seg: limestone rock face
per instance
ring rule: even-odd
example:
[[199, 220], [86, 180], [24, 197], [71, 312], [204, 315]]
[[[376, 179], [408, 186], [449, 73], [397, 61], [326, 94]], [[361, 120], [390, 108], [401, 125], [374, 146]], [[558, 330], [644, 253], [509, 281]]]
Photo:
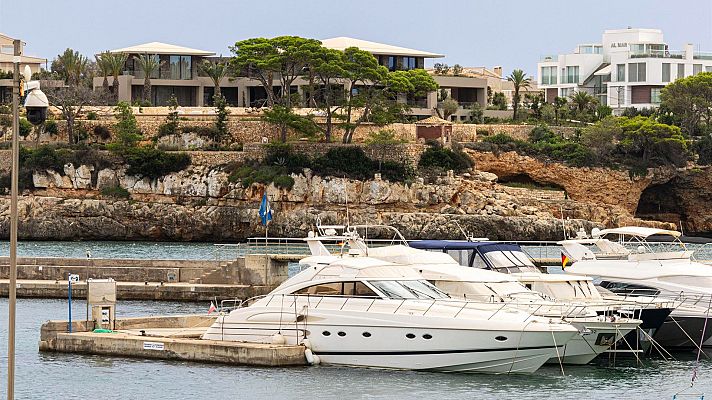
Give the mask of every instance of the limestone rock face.
[[[668, 171], [654, 171], [642, 178], [630, 178], [626, 172], [591, 168], [573, 168], [560, 164], [546, 163], [512, 153], [472, 153], [479, 168], [462, 175], [415, 179], [409, 183], [398, 183], [377, 179], [358, 181], [342, 178], [316, 176], [309, 170], [293, 175], [294, 187], [288, 191], [271, 185], [253, 184], [244, 188], [241, 182], [228, 182], [228, 173], [219, 167], [196, 164], [158, 179], [127, 175], [125, 168], [106, 168], [96, 172], [85, 166], [66, 165], [62, 171], [41, 171], [33, 174], [34, 190], [25, 193], [20, 202], [21, 217], [20, 236], [25, 239], [170, 240], [233, 241], [264, 234], [257, 212], [263, 192], [269, 196], [275, 213], [269, 234], [296, 237], [305, 236], [318, 220], [325, 224], [345, 224], [347, 202], [350, 223], [393, 224], [408, 238], [462, 238], [460, 226], [473, 236], [505, 240], [520, 239], [561, 240], [561, 214], [569, 219], [568, 226], [571, 231], [628, 224], [669, 225], [636, 219], [634, 214], [642, 192], [651, 185], [665, 185], [675, 174]], [[690, 207], [703, 207], [712, 197], [696, 197], [693, 188], [712, 185], [712, 172], [706, 170], [696, 175], [689, 174], [676, 178], [679, 186], [676, 192], [682, 202]], [[524, 173], [537, 182], [556, 184], [567, 191], [549, 191], [503, 186], [497, 182]], [[9, 229], [9, 198], [0, 196], [0, 237], [7, 236]], [[132, 195], [129, 200], [105, 198], [100, 194], [101, 189], [116, 186], [126, 189]], [[712, 219], [705, 214], [691, 218], [695, 227], [712, 230]]]

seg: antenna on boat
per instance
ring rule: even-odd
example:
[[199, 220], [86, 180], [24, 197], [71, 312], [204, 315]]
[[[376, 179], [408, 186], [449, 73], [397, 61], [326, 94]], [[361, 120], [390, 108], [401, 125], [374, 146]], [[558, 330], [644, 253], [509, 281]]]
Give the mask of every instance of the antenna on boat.
[[566, 227], [564, 215], [563, 208], [564, 207], [560, 206], [561, 218], [562, 225], [563, 239], [566, 240], [567, 240]]
[[346, 227], [350, 226], [349, 206], [348, 201], [348, 192], [346, 180], [346, 176], [344, 176], [344, 190], [345, 196], [346, 216]]
[[470, 241], [470, 236], [462, 227], [457, 220], [454, 220], [455, 223], [463, 235], [465, 239], [465, 240]]
[[681, 236], [684, 236], [683, 225], [681, 220], [679, 220], [679, 224]]

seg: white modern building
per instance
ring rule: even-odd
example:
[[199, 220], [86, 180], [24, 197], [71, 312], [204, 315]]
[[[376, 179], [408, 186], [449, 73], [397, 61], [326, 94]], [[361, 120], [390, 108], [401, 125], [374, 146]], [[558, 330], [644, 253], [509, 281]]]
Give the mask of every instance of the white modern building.
[[683, 51], [672, 51], [664, 41], [662, 30], [655, 29], [629, 29], [605, 30], [600, 43], [592, 43], [578, 44], [573, 53], [554, 56], [544, 56], [538, 64], [538, 80], [539, 88], [544, 90], [547, 102], [552, 102], [557, 97], [569, 97], [576, 91], [585, 90], [598, 98], [600, 104], [606, 104], [615, 110], [633, 106], [637, 108], [654, 107], [660, 104], [660, 90], [669, 83], [677, 79], [705, 71], [712, 72], [712, 53], [695, 52], [693, 44], [686, 44]]

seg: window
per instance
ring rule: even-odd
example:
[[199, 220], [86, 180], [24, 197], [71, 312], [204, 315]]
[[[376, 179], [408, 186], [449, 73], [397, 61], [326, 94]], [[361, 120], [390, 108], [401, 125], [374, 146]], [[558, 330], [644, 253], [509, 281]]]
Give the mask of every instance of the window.
[[416, 61], [415, 57], [402, 57], [401, 62], [401, 69], [404, 70], [408, 70], [415, 69], [416, 67]]
[[395, 56], [388, 56], [388, 62], [387, 66], [390, 71], [395, 71], [397, 68], [397, 60]]
[[180, 69], [181, 57], [179, 56], [170, 56], [169, 60], [170, 64], [170, 72], [169, 79], [180, 79]]
[[651, 103], [656, 104], [660, 104], [660, 95], [661, 89], [659, 88], [651, 88]]
[[702, 72], [702, 64], [693, 64], [693, 75], [694, 75], [698, 74]]
[[712, 66], [706, 66], [705, 68], [705, 72], [712, 72]]
[[314, 285], [298, 290], [293, 294], [302, 295], [333, 296], [356, 297], [378, 297], [377, 294], [362, 282], [333, 282], [331, 283], [322, 283]]
[[670, 82], [670, 63], [662, 63], [662, 82]]
[[600, 282], [600, 286], [609, 290], [612, 292], [619, 294], [637, 295], [641, 296], [656, 295], [660, 293], [660, 291], [654, 288], [646, 286], [621, 282], [605, 281]]
[[566, 98], [570, 97], [574, 92], [573, 88], [562, 88], [561, 91], [561, 97]]
[[558, 67], [543, 67], [541, 68], [542, 84], [545, 85], [552, 85], [557, 84], [557, 79], [556, 68]]
[[180, 65], [180, 79], [188, 80], [192, 79], [192, 60], [191, 56], [181, 56]]
[[372, 285], [390, 299], [429, 299], [450, 298], [447, 295], [439, 290], [434, 286], [426, 281], [370, 281], [371, 286]]
[[685, 64], [678, 64], [677, 67], [677, 79], [684, 78], [685, 76]]
[[620, 81], [624, 81], [626, 80], [625, 75], [625, 64], [617, 64], [617, 67], [616, 72], [617, 70], [616, 76], [616, 80], [620, 82]]
[[647, 63], [630, 63], [628, 70], [628, 82], [646, 82], [646, 69]]
[[579, 67], [577, 66], [567, 66], [566, 69], [566, 83], [579, 83]]

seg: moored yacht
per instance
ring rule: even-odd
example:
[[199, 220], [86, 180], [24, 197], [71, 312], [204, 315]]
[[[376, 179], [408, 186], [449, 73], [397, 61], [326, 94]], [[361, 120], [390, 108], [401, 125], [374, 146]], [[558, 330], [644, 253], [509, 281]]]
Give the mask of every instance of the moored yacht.
[[673, 301], [656, 299], [651, 297], [643, 297], [626, 299], [621, 297], [605, 298], [599, 293], [590, 277], [577, 275], [553, 274], [545, 273], [535, 266], [529, 257], [519, 245], [493, 242], [482, 242], [429, 240], [409, 242], [412, 247], [427, 250], [443, 252], [448, 254], [465, 266], [484, 269], [509, 274], [529, 289], [541, 293], [549, 299], [583, 305], [601, 315], [608, 315], [613, 311], [642, 321], [638, 335], [633, 332], [624, 336], [625, 340], [615, 347], [631, 348], [644, 350], [649, 347], [652, 338], [676, 305]]
[[[494, 305], [503, 304], [521, 309], [539, 316], [561, 318], [575, 326], [580, 332], [564, 348], [560, 355], [550, 358], [550, 362], [562, 362], [570, 364], [586, 364], [606, 350], [624, 335], [633, 330], [640, 324], [640, 320], [623, 317], [610, 306], [607, 313], [598, 314], [585, 305], [558, 302], [545, 298], [539, 293], [526, 288], [512, 276], [492, 271], [463, 267], [448, 254], [421, 250], [407, 246], [405, 241], [400, 244], [369, 248], [355, 230], [351, 230], [338, 237], [330, 237], [349, 244], [350, 254], [358, 254], [402, 265], [413, 269], [434, 285], [452, 297], [489, 302]], [[300, 265], [312, 265], [333, 259], [324, 255], [329, 253], [318, 235], [311, 234], [307, 241], [314, 256], [303, 259]]]
[[[672, 347], [694, 347], [702, 340], [705, 346], [712, 346], [712, 329], [704, 329], [710, 314], [709, 308], [712, 294], [712, 266], [696, 262], [693, 258], [693, 254], [680, 239], [681, 234], [675, 231], [638, 227], [623, 227], [592, 232], [591, 238], [567, 240], [559, 242], [573, 263], [563, 271], [568, 274], [584, 274], [596, 278], [600, 286], [614, 293], [632, 298], [644, 296], [672, 299], [681, 303], [672, 313], [658, 333], [660, 343]], [[663, 238], [667, 236], [668, 241], [656, 243], [648, 242], [651, 237]], [[606, 237], [614, 237], [612, 241]], [[704, 330], [705, 337], [701, 338]]]
[[303, 343], [307, 338], [310, 349], [326, 364], [455, 372], [513, 373], [533, 372], [563, 348], [579, 332], [570, 324], [550, 318], [535, 317], [528, 313], [506, 307], [493, 309], [491, 304], [453, 299], [429, 283], [414, 270], [369, 257], [346, 257], [329, 260], [322, 256], [323, 263], [315, 263], [286, 281], [268, 295], [218, 317], [216, 321], [203, 335], [204, 339], [269, 343], [281, 337], [289, 343]]

